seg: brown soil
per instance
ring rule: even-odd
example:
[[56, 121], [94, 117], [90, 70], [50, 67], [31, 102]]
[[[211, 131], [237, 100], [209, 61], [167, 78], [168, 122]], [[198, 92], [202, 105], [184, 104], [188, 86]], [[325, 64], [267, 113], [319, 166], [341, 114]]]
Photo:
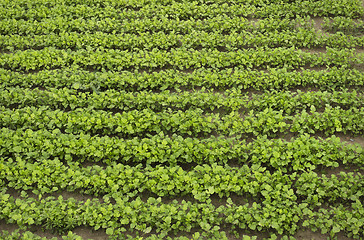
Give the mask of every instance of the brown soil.
[[108, 239], [108, 236], [107, 236], [105, 231], [101, 230], [98, 230], [96, 231], [89, 227], [81, 226], [82, 227], [78, 227], [73, 230], [74, 233], [80, 236], [82, 236], [83, 239], [103, 240]]
[[[299, 230], [294, 236], [296, 240], [322, 240], [327, 239], [329, 238], [329, 234], [321, 234], [319, 230], [315, 232], [313, 232], [309, 230]], [[340, 240], [351, 240], [351, 238], [348, 238], [344, 235], [340, 233], [337, 235], [337, 239]]]
[[321, 171], [317, 174], [320, 176], [323, 174], [326, 174], [324, 175], [329, 176], [334, 175], [338, 177], [338, 175], [339, 177], [341, 172], [348, 173], [352, 173], [355, 175], [357, 175], [358, 171], [361, 175], [364, 175], [364, 171], [360, 169], [356, 166], [352, 165], [344, 165], [346, 166], [340, 165], [339, 167], [333, 168], [327, 168]]
[[348, 143], [349, 144], [358, 144], [362, 146], [363, 148], [364, 146], [364, 136], [354, 136], [346, 134], [335, 134], [336, 136], [340, 138], [341, 141], [344, 141]]
[[322, 17], [313, 17], [312, 19], [314, 23], [314, 28], [317, 30], [321, 30], [323, 29], [322, 26], [324, 22]]
[[325, 47], [321, 47], [319, 48], [301, 48], [302, 51], [305, 52], [313, 54], [320, 53], [326, 53], [326, 49]]

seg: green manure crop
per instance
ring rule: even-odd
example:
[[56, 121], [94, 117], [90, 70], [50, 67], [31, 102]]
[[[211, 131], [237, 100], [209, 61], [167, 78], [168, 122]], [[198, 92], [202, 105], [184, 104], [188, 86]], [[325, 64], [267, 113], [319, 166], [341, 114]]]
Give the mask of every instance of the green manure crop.
[[363, 28], [364, 6], [360, 0], [192, 0], [0, 0], [0, 230], [0, 238], [7, 240], [30, 239], [44, 240], [119, 239], [178, 239], [182, 240], [213, 239], [273, 240], [328, 239], [364, 239], [364, 41]]

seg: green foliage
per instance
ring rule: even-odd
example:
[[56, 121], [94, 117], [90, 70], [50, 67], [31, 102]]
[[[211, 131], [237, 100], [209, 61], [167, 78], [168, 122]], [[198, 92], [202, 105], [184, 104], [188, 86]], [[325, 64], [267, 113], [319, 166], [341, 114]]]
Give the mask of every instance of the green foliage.
[[[34, 233], [29, 231], [20, 231], [19, 229], [13, 230], [15, 231], [10, 232], [3, 230], [0, 234], [1, 239], [6, 240], [55, 240], [59, 239], [57, 237], [49, 238], [45, 237], [41, 237]], [[82, 240], [82, 237], [79, 236], [71, 232], [68, 232], [68, 234], [63, 236], [62, 235], [62, 239], [67, 240]]]
[[98, 110], [119, 111], [124, 111], [150, 109], [156, 112], [168, 109], [173, 109], [184, 110], [201, 108], [205, 112], [210, 112], [218, 110], [228, 113], [233, 111], [248, 112], [252, 110], [258, 110], [262, 111], [268, 108], [276, 110], [282, 110], [288, 114], [297, 113], [303, 110], [309, 110], [313, 107], [317, 109], [333, 106], [343, 108], [341, 109], [359, 108], [364, 106], [364, 96], [356, 91], [336, 91], [330, 92], [326, 91], [308, 92], [303, 92], [299, 90], [295, 92], [287, 91], [276, 92], [276, 91], [265, 92], [261, 94], [240, 94], [238, 89], [234, 88], [227, 90], [224, 94], [214, 92], [210, 90], [205, 90], [190, 92], [172, 92], [168, 90], [157, 93], [149, 91], [130, 92], [122, 91], [117, 91], [113, 89], [99, 92], [96, 88], [94, 92], [79, 92], [80, 85], [73, 85], [74, 89], [62, 88], [64, 89], [50, 88], [46, 90], [21, 88], [17, 87], [4, 90], [0, 90], [0, 103], [7, 108], [20, 108], [28, 106], [40, 107], [41, 106], [47, 106], [53, 110], [60, 109], [67, 111], [79, 108], [85, 108]]
[[216, 49], [205, 49], [199, 50], [179, 48], [174, 48], [169, 51], [153, 49], [152, 51], [142, 50], [136, 52], [117, 50], [119, 49], [99, 49], [95, 51], [89, 51], [93, 49], [84, 49], [76, 51], [61, 49], [49, 48], [45, 48], [41, 50], [32, 50], [16, 51], [12, 54], [4, 54], [0, 55], [0, 67], [7, 69], [25, 71], [61, 68], [75, 65], [85, 69], [100, 70], [112, 70], [121, 71], [133, 68], [137, 70], [142, 69], [152, 70], [158, 68], [164, 68], [171, 67], [177, 69], [194, 69], [203, 67], [206, 68], [219, 69], [238, 66], [250, 69], [255, 68], [265, 68], [284, 67], [288, 69], [297, 69], [306, 66], [314, 67], [325, 66], [334, 66], [353, 67], [354, 65], [363, 63], [363, 58], [362, 54], [356, 54], [354, 49], [347, 50], [347, 49], [340, 50], [328, 48], [327, 53], [311, 53], [303, 51], [294, 47], [288, 48], [279, 47], [275, 48], [258, 47], [255, 49], [241, 49], [231, 52], [222, 52]]
[[[268, 239], [293, 240], [298, 231], [319, 231], [333, 239], [342, 236], [357, 239], [364, 238], [364, 177], [364, 146], [351, 143], [357, 135], [359, 140], [364, 133], [364, 77], [362, 66], [364, 62], [363, 7], [360, 0], [194, 0], [1, 0], [0, 9], [0, 221], [20, 227], [17, 231], [0, 233], [0, 239], [47, 239], [33, 234], [35, 227], [48, 230], [67, 240], [78, 240], [82, 238], [71, 231], [82, 225], [101, 231], [111, 239], [150, 239], [241, 239], [245, 240]], [[81, 199], [69, 197], [84, 194]], [[317, 17], [325, 18], [322, 25]]]
[[330, 32], [341, 32], [345, 34], [360, 35], [364, 32], [364, 23], [362, 19], [355, 20], [351, 18], [343, 17], [336, 17], [332, 18], [326, 18], [324, 19], [324, 23], [323, 25], [324, 29]]
[[[363, 219], [362, 205], [358, 200], [350, 206], [356, 211], [351, 212], [342, 205], [328, 209], [320, 208], [318, 212], [312, 212], [314, 206], [310, 206], [305, 203], [297, 204], [281, 195], [272, 195], [272, 200], [261, 204], [253, 203], [252, 206], [231, 204], [217, 207], [210, 203], [193, 203], [184, 201], [180, 202], [174, 201], [168, 204], [162, 203], [160, 198], [149, 198], [145, 203], [138, 198], [130, 201], [124, 196], [115, 199], [116, 204], [110, 204], [107, 200], [103, 203], [96, 199], [83, 202], [77, 201], [72, 198], [65, 200], [60, 196], [57, 200], [53, 197], [43, 198], [39, 200], [29, 197], [22, 199], [15, 199], [1, 193], [1, 198], [7, 197], [7, 201], [0, 201], [1, 209], [6, 209], [1, 212], [1, 217], [11, 223], [16, 221], [22, 227], [32, 218], [38, 219], [34, 224], [44, 226], [48, 229], [63, 232], [80, 225], [85, 224], [97, 229], [113, 225], [113, 231], [105, 230], [110, 234], [117, 235], [125, 231], [125, 225], [130, 224], [130, 230], [145, 231], [149, 225], [159, 232], [169, 233], [173, 230], [184, 231], [189, 231], [193, 228], [198, 227], [207, 230], [213, 229], [213, 233], [219, 230], [219, 225], [228, 223], [243, 229], [263, 231], [273, 228], [280, 234], [286, 232], [292, 234], [297, 230], [299, 219], [307, 219], [304, 224], [313, 228], [320, 226], [327, 226], [332, 235], [344, 229], [352, 234], [357, 235], [364, 223], [357, 219]], [[20, 219], [15, 219], [15, 212], [23, 211]]]
[[202, 68], [194, 71], [188, 74], [175, 70], [164, 70], [159, 72], [143, 73], [123, 71], [124, 72], [114, 72], [110, 71], [100, 72], [91, 72], [74, 68], [67, 68], [55, 70], [46, 70], [40, 71], [34, 74], [23, 74], [4, 69], [0, 69], [0, 82], [2, 87], [15, 87], [15, 86], [32, 88], [36, 87], [59, 88], [69, 88], [81, 91], [102, 91], [112, 89], [130, 91], [153, 90], [162, 91], [168, 89], [173, 90], [190, 89], [204, 87], [208, 89], [225, 90], [234, 87], [240, 90], [272, 90], [270, 89], [280, 90], [295, 89], [301, 87], [312, 87], [330, 91], [337, 89], [355, 88], [364, 86], [364, 76], [361, 71], [342, 68], [331, 67], [329, 70], [314, 71], [306, 69], [302, 71], [289, 71], [285, 68], [281, 69], [270, 69], [266, 72], [239, 68], [220, 70], [220, 71]]
[[[11, 51], [18, 50], [25, 50], [31, 48], [41, 49], [42, 48], [53, 47], [61, 49], [67, 49], [80, 50], [85, 48], [98, 50], [107, 49], [114, 49], [134, 51], [141, 50], [147, 50], [151, 51], [153, 49], [168, 50], [172, 48], [178, 48], [197, 49], [201, 48], [222, 49], [229, 51], [250, 47], [252, 48], [261, 47], [287, 47], [294, 46], [298, 48], [313, 48], [318, 47], [345, 48], [363, 47], [363, 37], [346, 35], [339, 32], [323, 36], [319, 33], [315, 31], [312, 26], [297, 28], [291, 31], [275, 32], [263, 32], [244, 30], [237, 32], [232, 32], [227, 35], [223, 35], [218, 32], [196, 31], [186, 34], [177, 34], [173, 31], [169, 33], [158, 32], [138, 34], [134, 33], [130, 34], [114, 34], [98, 32], [88, 34], [73, 32], [67, 32], [56, 35], [36, 35], [32, 36], [12, 35], [0, 35], [0, 45], [3, 49]], [[265, 25], [262, 21], [260, 24]], [[305, 21], [309, 22], [309, 18]]]

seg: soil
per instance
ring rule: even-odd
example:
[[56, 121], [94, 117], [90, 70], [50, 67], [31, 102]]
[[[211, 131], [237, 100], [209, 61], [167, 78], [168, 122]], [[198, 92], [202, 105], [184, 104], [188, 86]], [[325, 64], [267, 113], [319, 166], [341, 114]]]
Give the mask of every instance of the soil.
[[75, 228], [73, 232], [78, 235], [83, 237], [83, 239], [103, 240], [108, 239], [108, 236], [107, 236], [105, 231], [101, 230], [98, 230], [96, 231], [89, 227], [82, 226], [80, 227]]
[[328, 34], [324, 32], [323, 27], [322, 27], [324, 22], [322, 17], [313, 17], [312, 19], [314, 23], [314, 27], [318, 32], [321, 31], [323, 35], [327, 35]]
[[[319, 230], [315, 232], [313, 232], [310, 230], [299, 230], [294, 236], [296, 240], [321, 240], [328, 239], [329, 235], [327, 234], [321, 234]], [[349, 240], [352, 238], [348, 238], [344, 235], [339, 233], [337, 239], [340, 240]]]
[[341, 139], [341, 141], [344, 141], [348, 143], [349, 144], [358, 144], [362, 146], [363, 148], [364, 146], [364, 136], [352, 136], [344, 134], [337, 134], [335, 135]]

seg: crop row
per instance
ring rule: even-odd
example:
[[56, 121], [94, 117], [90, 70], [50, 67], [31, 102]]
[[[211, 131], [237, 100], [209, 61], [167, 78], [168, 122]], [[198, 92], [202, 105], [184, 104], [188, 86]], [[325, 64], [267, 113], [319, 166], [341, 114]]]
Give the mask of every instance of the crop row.
[[56, 18], [58, 15], [72, 19], [79, 18], [87, 19], [91, 18], [96, 19], [108, 18], [119, 19], [126, 19], [145, 18], [167, 16], [171, 18], [185, 19], [197, 19], [214, 17], [220, 15], [239, 16], [259, 18], [272, 17], [288, 17], [305, 16], [309, 14], [315, 16], [334, 16], [357, 17], [363, 15], [363, 9], [356, 3], [338, 2], [334, 4], [328, 4], [329, 0], [321, 1], [300, 1], [283, 4], [272, 4], [261, 6], [256, 6], [252, 4], [230, 4], [226, 2], [222, 3], [200, 4], [196, 1], [192, 2], [173, 2], [167, 5], [154, 4], [141, 6], [135, 11], [132, 9], [125, 9], [121, 11], [113, 6], [105, 6], [103, 9], [98, 6], [89, 6], [85, 4], [72, 6], [59, 4], [51, 7], [44, 5], [29, 9], [29, 6], [15, 6], [9, 9], [9, 6], [0, 6], [0, 19], [14, 19], [35, 20], [40, 21], [46, 19]]
[[[217, 15], [206, 19], [171, 19], [165, 16], [155, 17], [152, 16], [144, 19], [140, 19], [133, 17], [124, 20], [105, 17], [99, 20], [95, 19], [84, 19], [82, 18], [76, 19], [60, 16], [50, 19], [44, 19], [43, 21], [7, 19], [0, 20], [0, 34], [5, 35], [16, 35], [29, 36], [46, 34], [63, 34], [73, 32], [85, 34], [95, 34], [99, 32], [115, 34], [133, 34], [161, 32], [183, 34], [191, 34], [197, 31], [204, 31], [214, 33], [227, 34], [251, 32], [260, 34], [275, 33], [278, 31], [288, 31], [312, 29], [312, 21], [310, 17], [298, 17], [294, 19], [286, 18], [281, 19], [271, 18], [260, 19], [256, 21], [251, 21], [247, 18], [238, 16]], [[343, 17], [338, 17], [334, 18], [326, 18], [323, 25], [324, 29], [331, 32], [342, 31], [345, 33], [362, 32], [362, 21]]]
[[291, 201], [295, 201], [299, 198], [303, 202], [316, 206], [329, 202], [335, 204], [339, 201], [347, 204], [352, 202], [359, 201], [364, 197], [364, 177], [360, 174], [342, 172], [339, 176], [332, 175], [328, 177], [324, 175], [320, 177], [314, 172], [304, 172], [300, 174], [295, 173], [288, 175], [282, 174], [281, 169], [271, 173], [265, 168], [255, 164], [251, 167], [244, 165], [240, 168], [216, 165], [216, 163], [205, 165], [198, 165], [188, 172], [177, 166], [166, 167], [158, 165], [154, 167], [138, 165], [134, 167], [120, 164], [114, 164], [104, 169], [98, 165], [84, 168], [77, 163], [69, 163], [68, 166], [57, 160], [44, 160], [33, 163], [18, 158], [14, 161], [10, 159], [1, 159], [0, 164], [1, 171], [0, 180], [12, 189], [31, 190], [36, 194], [44, 194], [61, 191], [79, 192], [92, 195], [106, 195], [112, 197], [119, 194], [134, 197], [143, 192], [153, 193], [161, 197], [165, 196], [172, 197], [189, 195], [200, 201], [206, 202], [212, 194], [216, 194], [220, 197], [229, 197], [231, 193], [242, 197], [248, 195], [265, 204], [271, 203], [273, 199], [286, 197], [287, 189], [294, 189], [295, 193], [290, 195]]
[[[105, 0], [107, 1], [95, 0], [97, 1], [89, 0], [84, 1], [82, 0], [62, 0], [51, 2], [44, 0], [36, 0], [32, 1], [28, 0], [17, 0], [13, 1], [5, 0], [0, 3], [0, 6], [10, 6], [29, 7], [27, 8], [42, 6], [52, 7], [60, 5], [74, 6], [84, 4], [90, 6], [95, 6], [103, 8], [110, 6], [113, 7], [138, 8], [150, 5], [167, 5], [172, 4], [176, 2], [187, 2], [184, 0], [144, 0], [140, 1], [134, 0], [129, 1], [123, 0], [116, 1], [114, 0]], [[269, 4], [285, 2], [283, 3], [289, 3], [291, 0], [285, 0], [281, 1], [277, 0], [262, 0], [258, 1], [254, 0], [228, 0], [230, 1], [222, 0], [214, 0], [206, 2], [205, 0], [198, 0], [197, 2], [201, 4], [223, 3], [227, 2], [233, 4], [250, 4], [256, 6], [263, 6]]]
[[85, 19], [94, 19], [111, 18], [119, 20], [142, 18], [147, 18], [155, 16], [167, 16], [171, 18], [188, 19], [197, 19], [209, 17], [214, 17], [218, 15], [225, 14], [232, 16], [243, 16], [245, 17], [253, 15], [257, 11], [257, 7], [252, 5], [233, 5], [223, 4], [224, 8], [219, 8], [220, 4], [200, 5], [196, 2], [174, 2], [169, 5], [145, 5], [136, 11], [132, 9], [125, 9], [115, 8], [111, 6], [105, 6], [105, 8], [101, 8], [97, 6], [91, 6], [83, 4], [73, 6], [65, 5], [56, 5], [52, 7], [47, 7], [45, 5], [30, 9], [25, 6], [21, 7], [17, 6], [10, 9], [4, 6], [0, 8], [1, 19], [31, 20], [42, 21], [42, 20], [56, 18], [60, 16], [70, 19], [82, 18]]
[[193, 32], [187, 35], [183, 35], [172, 33], [167, 34], [162, 32], [135, 34], [108, 34], [104, 33], [82, 34], [73, 32], [69, 33], [61, 33], [57, 35], [36, 35], [32, 36], [10, 35], [0, 35], [0, 48], [10, 51], [30, 49], [40, 49], [48, 47], [53, 47], [61, 49], [69, 49], [78, 50], [88, 48], [97, 49], [101, 49], [105, 48], [109, 49], [130, 50], [145, 50], [160, 49], [167, 50], [180, 47], [197, 49], [202, 48], [221, 48], [230, 51], [250, 47], [252, 48], [265, 46], [270, 47], [287, 47], [294, 46], [298, 48], [329, 47], [337, 48], [360, 47], [364, 47], [364, 37], [357, 37], [344, 35], [339, 33], [322, 36], [313, 30], [300, 28], [291, 32], [252, 33], [245, 31], [238, 33], [231, 33], [228, 35], [222, 35], [218, 33], [198, 32]]
[[[2, 1], [0, 6], [15, 6], [32, 8], [40, 6], [44, 6], [51, 7], [61, 5], [73, 6], [83, 4], [90, 6], [95, 6], [103, 8], [108, 7], [112, 7], [119, 8], [123, 7], [128, 8], [140, 8], [145, 6], [152, 5], [164, 6], [171, 5], [177, 2], [183, 3], [191, 1], [181, 0], [144, 0], [140, 1], [134, 0], [109, 0], [103, 1], [99, 0], [95, 1], [91, 0], [61, 0], [53, 2], [50, 2], [46, 0], [17, 0], [13, 1], [7, 0]], [[243, 4], [263, 7], [271, 4], [275, 5], [284, 3], [285, 4], [299, 3], [304, 4], [309, 4], [317, 2], [321, 2], [316, 0], [305, 1], [299, 0], [292, 1], [292, 0], [227, 0], [197, 0], [196, 2], [201, 5], [222, 4], [227, 3], [230, 5], [236, 5]], [[360, 1], [356, 0], [350, 0], [343, 3], [338, 2], [336, 3], [330, 3], [336, 5], [341, 5], [345, 6], [349, 5], [360, 9]], [[323, 1], [327, 5], [327, 1]]]
[[32, 88], [36, 87], [49, 88], [69, 88], [78, 89], [84, 91], [104, 91], [110, 89], [130, 91], [153, 90], [159, 90], [203, 87], [223, 90], [234, 87], [240, 89], [271, 90], [293, 89], [299, 87], [314, 87], [329, 91], [352, 87], [359, 87], [364, 86], [364, 74], [359, 70], [332, 67], [328, 70], [315, 71], [311, 70], [295, 71], [287, 71], [287, 69], [274, 69], [268, 68], [268, 72], [237, 68], [231, 69], [216, 70], [200, 68], [195, 70], [191, 73], [180, 72], [175, 70], [164, 70], [157, 72], [145, 73], [147, 72], [130, 72], [126, 71], [118, 72], [109, 71], [99, 72], [91, 72], [74, 68], [65, 68], [53, 70], [45, 70], [32, 74], [24, 74], [0, 68], [0, 82], [1, 86], [6, 88], [18, 86]]
[[333, 18], [324, 18], [323, 28], [327, 31], [332, 32], [338, 32], [338, 31], [342, 32], [346, 34], [361, 35], [364, 33], [364, 21], [360, 19], [355, 19], [343, 17], [335, 17]]
[[178, 48], [170, 51], [160, 50], [130, 52], [111, 49], [91, 51], [85, 50], [73, 51], [50, 48], [46, 48], [38, 51], [34, 50], [17, 51], [12, 54], [4, 54], [0, 55], [0, 67], [7, 69], [27, 71], [54, 68], [61, 68], [69, 66], [76, 65], [86, 69], [99, 70], [113, 70], [142, 69], [174, 68], [183, 69], [194, 69], [204, 67], [218, 69], [238, 66], [250, 69], [255, 68], [280, 67], [285, 67], [289, 69], [295, 69], [307, 66], [313, 67], [318, 66], [332, 66], [351, 67], [357, 64], [363, 63], [364, 55], [360, 53], [355, 53], [354, 49], [345, 49], [341, 50], [333, 49], [327, 49], [326, 53], [313, 53], [305, 52], [299, 49], [291, 48], [274, 48], [240, 49], [234, 52], [222, 52], [217, 50], [205, 49], [199, 50]]
[[218, 15], [207, 20], [188, 20], [170, 19], [166, 17], [153, 17], [145, 19], [117, 20], [110, 18], [104, 18], [100, 20], [84, 19], [68, 19], [61, 17], [46, 20], [41, 22], [10, 19], [0, 21], [0, 34], [7, 35], [15, 35], [13, 34], [32, 36], [30, 35], [53, 34], [57, 34], [67, 32], [92, 33], [97, 32], [102, 32], [115, 34], [126, 33], [139, 34], [145, 32], [157, 32], [162, 31], [167, 32], [174, 32], [180, 34], [184, 34], [191, 33], [195, 31], [201, 31], [225, 33], [246, 31], [261, 32], [266, 32], [287, 30], [291, 30], [295, 29], [297, 24], [305, 25], [306, 21], [302, 18], [292, 20], [288, 19], [284, 19], [277, 21], [273, 18], [264, 19], [260, 20], [254, 24], [246, 18], [242, 17], [231, 17]]
[[[162, 239], [171, 240], [197, 240], [201, 239], [222, 240], [230, 240], [227, 236], [225, 231], [211, 231], [207, 232], [195, 232], [192, 234], [187, 234], [193, 236], [189, 237], [183, 236], [174, 237], [168, 236], [164, 237], [160, 234], [148, 234], [146, 237], [145, 234], [135, 233], [134, 232], [134, 236], [127, 234], [122, 234], [117, 237], [118, 240], [158, 240]], [[30, 231], [18, 231], [21, 229], [17, 229], [11, 232], [4, 230], [0, 233], [1, 239], [6, 240], [57, 240], [60, 238], [54, 237], [52, 238], [42, 237]], [[60, 237], [64, 240], [83, 240], [83, 238], [76, 234], [71, 231], [69, 231], [67, 235], [63, 235]], [[243, 235], [239, 235], [240, 239], [245, 240], [257, 240], [257, 236], [245, 235], [244, 233]], [[270, 236], [261, 240], [277, 240], [277, 235], [271, 233]], [[294, 237], [285, 235], [280, 239], [285, 240], [295, 240]], [[142, 237], [138, 236], [142, 234]]]
[[[52, 238], [42, 237], [30, 231], [20, 231], [20, 229], [17, 229], [11, 232], [4, 230], [0, 232], [0, 238], [4, 240], [57, 240], [60, 238], [54, 237]], [[62, 236], [62, 239], [65, 240], [82, 240], [84, 239], [76, 234], [75, 234], [70, 231], [67, 235]]]
[[[321, 207], [318, 211], [313, 211], [307, 203], [297, 203], [284, 199], [278, 199], [271, 204], [263, 205], [257, 203], [241, 205], [236, 205], [229, 198], [227, 206], [216, 207], [211, 203], [195, 203], [183, 201], [179, 202], [175, 200], [168, 204], [162, 203], [160, 198], [148, 198], [147, 202], [137, 199], [130, 201], [124, 196], [115, 199], [116, 204], [112, 204], [106, 196], [103, 203], [96, 199], [83, 202], [70, 198], [66, 200], [61, 196], [57, 199], [53, 197], [42, 198], [38, 200], [23, 194], [24, 198], [15, 198], [3, 192], [0, 195], [0, 217], [10, 223], [15, 223], [20, 226], [31, 225], [40, 225], [55, 231], [64, 232], [72, 230], [78, 226], [85, 225], [97, 229], [104, 228], [109, 236], [114, 236], [129, 229], [133, 231], [142, 231], [148, 233], [154, 230], [163, 234], [174, 233], [181, 231], [190, 232], [193, 227], [207, 231], [218, 231], [220, 227], [228, 225], [242, 229], [264, 231], [272, 231], [279, 234], [289, 233], [294, 234], [302, 225], [314, 230], [319, 226], [322, 232], [329, 232], [332, 237], [342, 230], [348, 236], [361, 237], [364, 223], [363, 205], [358, 201], [351, 204], [350, 211], [342, 205], [326, 209]], [[293, 191], [286, 189], [287, 196], [293, 195]]]
[[115, 114], [101, 110], [77, 109], [73, 111], [65, 112], [58, 110], [50, 110], [45, 107], [36, 108], [32, 107], [11, 110], [1, 106], [0, 121], [0, 127], [7, 127], [13, 129], [27, 129], [38, 130], [43, 128], [51, 130], [58, 129], [67, 133], [79, 134], [84, 133], [104, 135], [112, 135], [121, 137], [132, 136], [143, 136], [162, 132], [169, 134], [173, 133], [190, 136], [196, 135], [207, 136], [215, 133], [220, 134], [242, 136], [250, 134], [256, 136], [261, 134], [275, 137], [279, 133], [290, 131], [296, 133], [308, 133], [312, 134], [322, 132], [328, 135], [335, 133], [343, 133], [362, 134], [364, 130], [364, 124], [362, 120], [364, 116], [363, 108], [352, 108], [348, 110], [327, 106], [323, 112], [316, 112], [315, 106], [311, 108], [310, 112], [305, 111], [293, 116], [284, 115], [282, 111], [276, 111], [268, 108], [263, 111], [251, 111], [244, 116], [235, 111], [223, 116], [212, 113], [203, 114], [203, 109], [192, 109], [185, 111], [176, 111], [168, 110], [161, 112], [156, 112], [146, 109], [140, 111], [134, 110]]
[[302, 110], [309, 110], [312, 106], [319, 110], [327, 106], [338, 107], [344, 109], [364, 107], [364, 95], [356, 92], [355, 90], [350, 92], [346, 91], [339, 92], [337, 91], [329, 92], [325, 91], [309, 92], [302, 92], [299, 90], [296, 92], [285, 91], [278, 92], [272, 91], [261, 94], [255, 94], [241, 93], [236, 89], [230, 89], [223, 94], [204, 90], [191, 92], [171, 92], [168, 90], [158, 93], [154, 93], [150, 91], [132, 92], [109, 90], [101, 92], [81, 92], [75, 89], [58, 89], [50, 88], [46, 90], [21, 88], [17, 87], [0, 90], [0, 104], [5, 107], [10, 108], [21, 108], [29, 106], [39, 107], [46, 106], [53, 110], [59, 109], [68, 111], [78, 108], [86, 108], [98, 110], [122, 111], [150, 109], [156, 112], [165, 110], [169, 108], [176, 110], [186, 110], [190, 108], [200, 108], [205, 111], [211, 111], [218, 109], [226, 112], [237, 111], [246, 113], [252, 110], [258, 111], [262, 111], [267, 108], [271, 108], [275, 110], [282, 110], [286, 114], [296, 113]]
[[[227, 234], [223, 231], [215, 231], [212, 233], [205, 232], [199, 233], [201, 232], [196, 232], [190, 237], [180, 236], [171, 238], [170, 235], [164, 238], [158, 234], [150, 234], [146, 237], [132, 236], [128, 234], [118, 236], [118, 240], [158, 240], [162, 239], [171, 240], [197, 240], [203, 238], [203, 239], [207, 238], [213, 240], [228, 240]], [[17, 229], [11, 232], [3, 230], [0, 234], [1, 239], [6, 240], [57, 240], [60, 238], [54, 237], [52, 238], [42, 237], [30, 231], [18, 231], [21, 229]], [[63, 235], [60, 237], [64, 240], [83, 240], [83, 238], [76, 234], [71, 231], [69, 231], [67, 235]], [[244, 240], [256, 240], [257, 238], [256, 236], [244, 235], [239, 236]], [[276, 239], [276, 235], [271, 234], [273, 235], [269, 238], [265, 238], [261, 240], [272, 240]], [[294, 238], [285, 236], [281, 239], [286, 240], [294, 240]]]
[[155, 164], [164, 164], [173, 166], [184, 163], [201, 164], [211, 164], [215, 163], [223, 165], [236, 161], [239, 165], [246, 164], [262, 164], [267, 167], [284, 171], [299, 171], [307, 169], [312, 170], [320, 166], [327, 167], [337, 167], [341, 164], [354, 164], [363, 169], [363, 149], [359, 146], [342, 143], [339, 138], [334, 137], [324, 140], [302, 135], [289, 141], [276, 139], [269, 140], [264, 137], [259, 137], [249, 143], [238, 138], [212, 137], [204, 139], [190, 138], [185, 138], [175, 135], [171, 137], [165, 136], [161, 133], [148, 138], [121, 139], [107, 136], [102, 137], [86, 135], [63, 134], [58, 130], [49, 131], [45, 130], [34, 131], [30, 130], [13, 130], [1, 128], [0, 149], [1, 156], [12, 158], [20, 157], [30, 162], [52, 159], [58, 159], [69, 162], [101, 162], [110, 165], [114, 163], [132, 164], [146, 163], [146, 165]]

